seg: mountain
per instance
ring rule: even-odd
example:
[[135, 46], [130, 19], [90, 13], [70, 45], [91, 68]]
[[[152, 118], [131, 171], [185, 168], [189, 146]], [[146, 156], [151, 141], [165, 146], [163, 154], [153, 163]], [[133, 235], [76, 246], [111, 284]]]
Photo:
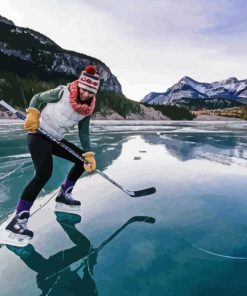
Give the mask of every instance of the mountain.
[[[97, 95], [97, 100], [96, 107], [94, 111], [93, 118], [100, 119], [134, 119], [157, 120], [164, 120], [169, 119], [166, 115], [166, 111], [155, 110], [155, 107], [147, 107], [140, 103], [127, 98], [123, 95], [121, 85], [117, 78], [112, 73], [110, 69], [101, 61], [93, 57], [80, 53], [63, 49], [53, 41], [44, 35], [31, 29], [16, 26], [12, 21], [0, 16], [0, 99], [4, 99], [15, 107], [23, 110], [27, 105], [34, 94], [53, 88], [60, 84], [65, 84], [78, 78], [81, 72], [88, 64], [92, 64], [96, 66], [99, 72], [101, 78], [100, 89]], [[181, 119], [193, 117], [191, 113], [185, 110], [174, 117], [177, 119]], [[175, 107], [172, 110], [168, 110], [169, 115], [175, 113], [177, 109]], [[0, 111], [0, 117], [6, 117], [10, 115]]]
[[24, 78], [30, 77], [34, 73], [38, 78], [43, 80], [56, 79], [62, 79], [70, 81], [72, 79], [77, 79], [83, 68], [89, 64], [94, 64], [98, 69], [101, 79], [101, 90], [113, 91], [117, 94], [122, 94], [122, 89], [120, 84], [116, 77], [112, 74], [110, 70], [104, 63], [97, 59], [80, 53], [63, 49], [50, 39], [42, 34], [28, 28], [18, 27], [11, 21], [1, 16], [0, 17], [0, 29], [1, 33], [0, 38], [0, 60], [1, 70], [3, 70], [14, 73]]
[[157, 105], [173, 105], [178, 104], [182, 105], [197, 104], [200, 102], [201, 105], [205, 103], [209, 105], [215, 106], [216, 103], [222, 104], [226, 107], [239, 106], [247, 103], [247, 80], [239, 80], [235, 77], [231, 77], [225, 80], [218, 81], [211, 83], [204, 83], [198, 82], [193, 79], [189, 77], [185, 76], [176, 83], [172, 87], [168, 88], [166, 92], [162, 93], [151, 92], [143, 98], [141, 102], [148, 104]]

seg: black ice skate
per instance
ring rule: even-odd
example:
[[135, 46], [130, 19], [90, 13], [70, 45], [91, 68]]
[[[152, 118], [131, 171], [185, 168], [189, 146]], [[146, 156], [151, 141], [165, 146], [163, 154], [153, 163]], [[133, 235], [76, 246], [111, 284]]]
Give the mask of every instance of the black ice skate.
[[21, 246], [26, 246], [33, 237], [33, 232], [29, 230], [28, 231], [27, 224], [28, 220], [29, 216], [30, 216], [29, 211], [23, 211], [18, 214], [16, 214], [5, 228], [6, 235], [2, 233], [1, 240], [6, 244], [23, 247]]
[[74, 199], [71, 193], [72, 189], [73, 188], [69, 188], [66, 192], [62, 189], [61, 188], [56, 198], [56, 205], [55, 209], [56, 211], [67, 212], [71, 212], [78, 211], [80, 210], [81, 202], [77, 200]]

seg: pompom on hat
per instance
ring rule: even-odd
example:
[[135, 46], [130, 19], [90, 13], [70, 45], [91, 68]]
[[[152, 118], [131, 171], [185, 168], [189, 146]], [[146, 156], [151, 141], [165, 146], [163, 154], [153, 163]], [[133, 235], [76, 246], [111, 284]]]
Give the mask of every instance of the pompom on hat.
[[85, 68], [85, 69], [81, 74], [78, 80], [78, 87], [89, 91], [95, 94], [97, 93], [99, 87], [100, 81], [99, 74], [98, 76], [96, 67], [90, 65]]

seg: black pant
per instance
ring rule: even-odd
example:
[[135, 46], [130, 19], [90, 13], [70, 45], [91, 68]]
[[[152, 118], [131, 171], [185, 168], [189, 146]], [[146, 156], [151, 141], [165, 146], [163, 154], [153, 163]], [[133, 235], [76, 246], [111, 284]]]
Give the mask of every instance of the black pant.
[[[56, 143], [55, 143], [50, 140], [45, 136], [37, 133], [35, 134], [29, 133], [27, 137], [28, 148], [29, 148], [36, 172], [34, 177], [26, 187], [21, 195], [21, 199], [23, 199], [32, 202], [35, 200], [41, 190], [47, 182], [52, 175], [53, 167], [53, 161], [52, 154], [62, 158], [70, 161], [74, 163], [74, 165], [70, 171], [67, 178], [71, 181], [76, 182], [81, 175], [84, 171], [83, 164], [80, 160]], [[63, 139], [61, 142], [65, 144], [74, 151], [80, 155], [84, 152], [73, 144]]]

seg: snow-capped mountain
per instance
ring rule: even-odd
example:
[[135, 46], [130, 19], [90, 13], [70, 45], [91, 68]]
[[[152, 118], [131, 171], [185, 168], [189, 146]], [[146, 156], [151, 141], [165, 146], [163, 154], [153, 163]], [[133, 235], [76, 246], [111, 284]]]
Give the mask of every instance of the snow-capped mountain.
[[98, 69], [101, 79], [101, 89], [113, 91], [117, 94], [122, 94], [121, 86], [116, 77], [112, 74], [110, 70], [104, 63], [97, 59], [83, 54], [63, 49], [46, 36], [28, 28], [18, 27], [11, 21], [1, 16], [0, 17], [0, 69], [14, 73], [18, 75], [24, 76], [28, 73], [34, 73], [41, 78], [48, 77], [68, 77], [68, 79], [77, 79], [83, 68], [89, 64], [94, 64]]
[[218, 81], [211, 83], [204, 83], [198, 82], [189, 77], [186, 76], [181, 79], [175, 84], [171, 87], [167, 89], [164, 93], [160, 93], [152, 92], [145, 96], [141, 102], [151, 104], [161, 104], [165, 105], [174, 104], [186, 98], [195, 99], [222, 99], [246, 102], [247, 100], [247, 80], [239, 80], [235, 77], [231, 77], [225, 80]]

